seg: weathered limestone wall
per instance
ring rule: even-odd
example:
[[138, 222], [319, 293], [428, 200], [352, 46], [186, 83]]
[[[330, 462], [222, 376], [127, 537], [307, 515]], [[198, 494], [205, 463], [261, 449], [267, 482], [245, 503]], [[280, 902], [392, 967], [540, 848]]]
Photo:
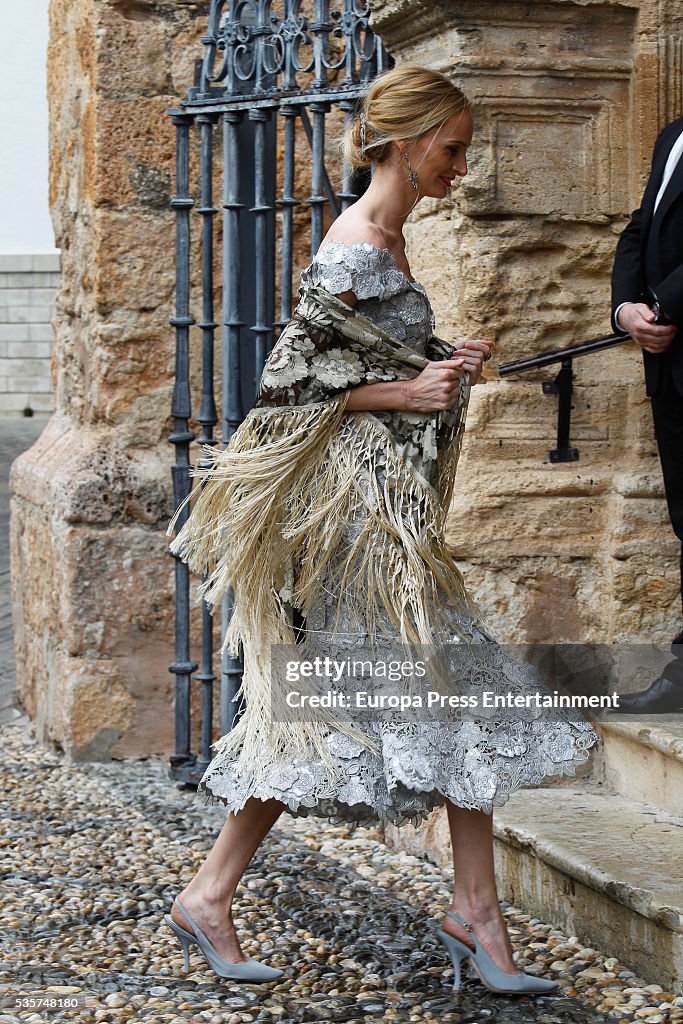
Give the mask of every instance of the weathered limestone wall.
[[19, 694], [43, 739], [57, 742], [78, 759], [173, 750], [173, 678], [166, 669], [173, 656], [173, 567], [163, 530], [172, 511], [169, 438], [173, 364], [173, 333], [169, 326], [174, 286], [174, 221], [168, 205], [173, 181], [174, 131], [165, 111], [188, 91], [208, 4], [141, 0], [51, 0], [51, 34], [48, 58], [50, 110], [50, 202], [64, 280], [57, 298], [53, 371], [56, 410], [39, 441], [14, 464], [12, 475], [11, 560]]
[[[500, 638], [509, 642], [668, 640], [680, 626], [678, 547], [668, 521], [640, 352], [633, 344], [575, 361], [571, 443], [580, 449], [579, 462], [551, 465], [547, 451], [555, 446], [558, 399], [541, 393], [541, 380], [553, 380], [559, 366], [503, 380], [494, 372], [497, 364], [610, 333], [610, 275], [615, 245], [629, 213], [639, 204], [658, 130], [683, 111], [680, 70], [683, 13], [675, 2], [584, 2], [516, 3], [376, 0], [372, 23], [398, 61], [422, 61], [452, 76], [475, 101], [475, 133], [468, 176], [449, 202], [421, 203], [408, 228], [411, 268], [429, 290], [437, 313], [437, 333], [446, 338], [491, 336], [498, 342], [488, 384], [474, 389], [454, 500], [449, 519], [449, 539], [469, 585]], [[388, 841], [425, 851], [445, 863], [450, 858], [446, 815], [440, 814], [414, 837], [388, 828]]]

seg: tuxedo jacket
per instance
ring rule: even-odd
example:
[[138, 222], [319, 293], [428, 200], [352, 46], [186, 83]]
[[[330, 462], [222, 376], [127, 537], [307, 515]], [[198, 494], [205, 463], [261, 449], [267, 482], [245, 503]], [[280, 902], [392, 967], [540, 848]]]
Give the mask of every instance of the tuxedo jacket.
[[616, 333], [622, 333], [615, 320], [616, 309], [622, 302], [643, 302], [651, 306], [656, 298], [663, 313], [669, 321], [680, 327], [667, 352], [656, 354], [643, 352], [647, 396], [657, 395], [665, 375], [671, 375], [676, 389], [683, 398], [683, 154], [680, 159], [653, 216], [655, 200], [660, 188], [667, 159], [674, 144], [683, 130], [683, 116], [664, 128], [655, 145], [650, 176], [639, 208], [634, 212], [617, 245], [612, 276], [612, 322]]

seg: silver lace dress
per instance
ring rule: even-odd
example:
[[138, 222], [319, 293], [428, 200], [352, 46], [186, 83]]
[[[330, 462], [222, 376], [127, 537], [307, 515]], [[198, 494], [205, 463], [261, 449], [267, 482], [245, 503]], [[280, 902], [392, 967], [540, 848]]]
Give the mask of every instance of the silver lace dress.
[[[478, 719], [472, 710], [418, 721], [414, 719], [369, 720], [361, 726], [379, 740], [381, 753], [370, 752], [344, 733], [331, 730], [325, 741], [336, 766], [334, 784], [321, 761], [291, 758], [267, 765], [267, 785], [262, 780], [267, 751], [248, 752], [259, 764], [258, 785], [243, 764], [239, 768], [236, 755], [217, 754], [206, 769], [199, 788], [206, 802], [220, 802], [237, 812], [250, 797], [281, 800], [293, 816], [318, 815], [335, 823], [420, 825], [447, 797], [457, 805], [490, 813], [520, 787], [538, 784], [547, 778], [575, 774], [576, 766], [587, 760], [591, 747], [601, 740], [590, 724], [575, 713], [564, 717], [556, 711], [550, 721], [546, 712], [537, 708], [526, 713], [499, 711]], [[422, 285], [405, 277], [389, 250], [366, 244], [328, 241], [301, 275], [302, 284], [319, 285], [335, 295], [352, 289], [358, 298], [356, 310], [422, 354], [435, 325], [433, 309]], [[473, 642], [466, 644], [469, 675], [478, 688], [522, 694], [539, 690], [538, 678], [514, 658], [462, 608], [447, 607], [459, 635], [467, 634]], [[323, 650], [335, 657], [353, 655], [366, 641], [367, 633], [341, 628], [335, 618], [338, 595], [322, 589], [319, 601], [310, 609], [305, 621]]]

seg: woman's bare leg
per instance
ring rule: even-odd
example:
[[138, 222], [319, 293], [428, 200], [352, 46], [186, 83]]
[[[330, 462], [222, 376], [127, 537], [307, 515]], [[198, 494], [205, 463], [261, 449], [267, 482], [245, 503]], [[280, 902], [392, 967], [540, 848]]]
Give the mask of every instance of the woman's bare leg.
[[[209, 854], [191, 881], [179, 895], [182, 903], [220, 955], [229, 962], [239, 962], [247, 959], [240, 946], [232, 920], [232, 903], [239, 881], [259, 846], [287, 805], [274, 799], [266, 801], [251, 797], [237, 814], [230, 813]], [[188, 931], [193, 930], [175, 901], [171, 913], [173, 920]]]
[[[478, 940], [499, 967], [511, 973], [518, 973], [512, 957], [512, 949], [505, 922], [499, 906], [495, 879], [493, 851], [492, 816], [479, 811], [460, 808], [447, 799], [446, 803], [452, 844], [454, 875], [454, 891], [451, 907], [473, 926]], [[468, 931], [447, 915], [440, 926], [447, 932], [472, 947], [472, 939]]]

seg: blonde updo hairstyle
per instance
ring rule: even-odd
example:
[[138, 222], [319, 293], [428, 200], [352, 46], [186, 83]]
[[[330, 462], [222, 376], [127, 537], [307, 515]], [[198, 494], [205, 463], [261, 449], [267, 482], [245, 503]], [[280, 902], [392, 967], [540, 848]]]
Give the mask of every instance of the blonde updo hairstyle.
[[[454, 115], [470, 109], [470, 101], [443, 73], [414, 64], [395, 66], [374, 79], [363, 99], [359, 112], [343, 136], [341, 147], [350, 166], [356, 168], [370, 166], [374, 163], [381, 164], [389, 158], [393, 142], [414, 141], [432, 129], [441, 127]], [[365, 120], [365, 146], [362, 146], [360, 115], [361, 110]]]

